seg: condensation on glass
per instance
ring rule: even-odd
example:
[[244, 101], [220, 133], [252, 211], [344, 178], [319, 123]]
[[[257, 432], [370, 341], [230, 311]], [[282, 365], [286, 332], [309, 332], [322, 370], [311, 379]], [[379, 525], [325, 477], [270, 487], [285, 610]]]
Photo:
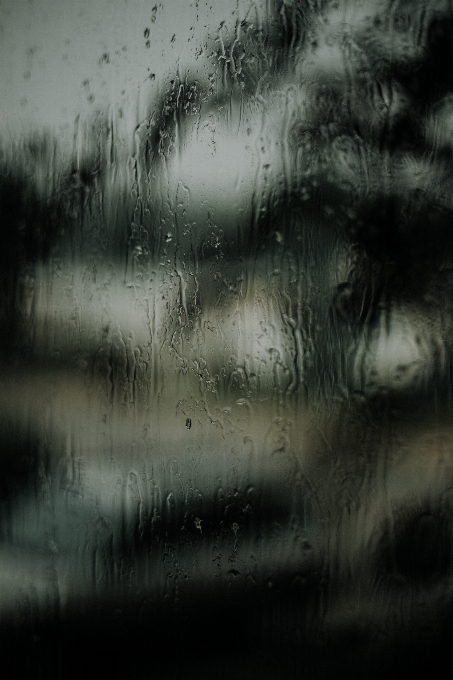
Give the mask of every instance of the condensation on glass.
[[124, 679], [162, 673], [172, 678], [412, 678], [416, 671], [440, 677], [452, 635], [452, 528], [453, 436], [451, 421], [452, 292], [453, 16], [449, 2], [265, 0], [258, 2], [117, 2], [7, 2], [0, 4], [2, 83], [0, 147], [0, 209], [3, 228], [0, 255], [0, 621], [3, 664], [14, 663], [16, 677], [75, 678], [105, 674]]

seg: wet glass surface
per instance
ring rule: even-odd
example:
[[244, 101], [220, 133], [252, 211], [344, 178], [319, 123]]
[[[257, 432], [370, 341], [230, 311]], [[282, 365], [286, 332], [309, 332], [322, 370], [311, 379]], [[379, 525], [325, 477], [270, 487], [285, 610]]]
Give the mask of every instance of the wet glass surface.
[[453, 16], [449, 2], [286, 1], [162, 2], [7, 0], [0, 3], [0, 80], [5, 96], [0, 103], [0, 210], [3, 240], [0, 257], [0, 659], [8, 677], [33, 678], [210, 678], [411, 678], [416, 673], [437, 677], [451, 657], [453, 586], [452, 275]]

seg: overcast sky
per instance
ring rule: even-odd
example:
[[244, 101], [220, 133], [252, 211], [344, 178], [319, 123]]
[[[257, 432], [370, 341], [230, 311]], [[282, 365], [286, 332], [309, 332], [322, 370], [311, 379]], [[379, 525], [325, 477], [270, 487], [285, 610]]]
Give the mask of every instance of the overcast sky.
[[155, 0], [0, 0], [0, 121], [3, 144], [10, 136], [14, 139], [32, 129], [47, 129], [63, 136], [72, 129], [78, 114], [83, 119], [110, 108], [115, 116], [121, 108], [126, 125], [133, 128], [146, 114], [146, 107], [169, 75], [176, 72], [178, 60], [184, 70], [191, 64], [193, 70], [206, 68], [199, 50], [207, 34], [215, 34], [222, 21], [233, 27], [236, 21], [252, 11], [252, 21], [267, 6], [267, 0], [210, 0], [163, 0], [159, 3]]

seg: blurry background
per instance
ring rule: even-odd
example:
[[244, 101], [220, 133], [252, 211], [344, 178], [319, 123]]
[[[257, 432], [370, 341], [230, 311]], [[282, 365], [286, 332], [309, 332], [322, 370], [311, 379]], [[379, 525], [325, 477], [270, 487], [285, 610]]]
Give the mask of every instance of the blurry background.
[[2, 662], [11, 677], [76, 678], [105, 674], [115, 678], [193, 677], [411, 678], [415, 671], [440, 674], [435, 665], [450, 660], [452, 583], [451, 272], [452, 19], [449, 3], [293, 2], [44, 2], [1, 2], [0, 203], [3, 244], [0, 254], [0, 636]]
[[175, 77], [179, 69], [205, 72], [208, 51], [206, 41], [209, 31], [217, 31], [222, 23], [230, 28], [247, 16], [253, 16], [253, 21], [265, 21], [267, 9], [266, 2], [245, 3], [226, 0], [221, 2], [182, 2], [170, 0], [160, 3], [120, 0], [101, 0], [97, 2], [40, 0], [12, 2], [6, 1], [1, 4], [2, 60], [1, 81], [3, 93], [1, 108], [3, 134], [12, 139], [40, 130], [49, 130], [71, 143], [76, 119], [80, 118], [82, 124], [100, 112], [110, 111], [113, 118], [124, 117], [123, 134], [132, 136], [136, 126], [147, 117], [151, 100], [161, 92], [165, 78]]

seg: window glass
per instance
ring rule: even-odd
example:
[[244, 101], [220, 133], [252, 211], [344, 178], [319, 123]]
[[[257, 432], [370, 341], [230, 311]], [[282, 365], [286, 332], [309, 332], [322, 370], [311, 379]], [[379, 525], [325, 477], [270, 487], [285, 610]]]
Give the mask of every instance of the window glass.
[[3, 665], [13, 664], [18, 678], [77, 678], [104, 674], [123, 679], [163, 673], [172, 678], [412, 678], [416, 671], [437, 675], [448, 657], [451, 634], [453, 433], [451, 423], [452, 292], [453, 17], [449, 2], [275, 0], [147, 3], [143, 0], [3, 0], [0, 4], [0, 119], [0, 210], [3, 242], [0, 251], [0, 618]]

